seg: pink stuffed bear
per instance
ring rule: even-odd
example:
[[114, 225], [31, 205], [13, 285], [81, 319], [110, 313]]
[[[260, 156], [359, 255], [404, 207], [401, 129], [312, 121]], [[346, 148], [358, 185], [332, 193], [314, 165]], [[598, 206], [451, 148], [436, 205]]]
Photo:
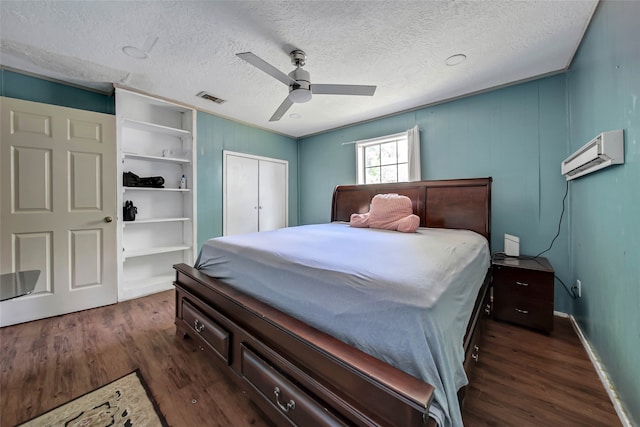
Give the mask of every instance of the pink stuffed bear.
[[391, 230], [409, 233], [415, 232], [419, 226], [420, 218], [413, 213], [411, 200], [406, 196], [395, 194], [377, 194], [371, 201], [370, 212], [363, 214], [352, 214], [350, 218], [350, 226], [361, 228], [373, 228]]

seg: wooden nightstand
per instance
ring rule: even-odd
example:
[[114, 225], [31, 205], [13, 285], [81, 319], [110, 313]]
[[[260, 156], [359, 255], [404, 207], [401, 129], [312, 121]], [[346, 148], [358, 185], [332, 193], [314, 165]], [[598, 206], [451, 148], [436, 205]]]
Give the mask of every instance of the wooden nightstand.
[[553, 331], [554, 290], [554, 269], [546, 258], [539, 257], [535, 259], [519, 259], [513, 258], [493, 259], [492, 263], [493, 269], [493, 314], [496, 319], [503, 320], [547, 332]]

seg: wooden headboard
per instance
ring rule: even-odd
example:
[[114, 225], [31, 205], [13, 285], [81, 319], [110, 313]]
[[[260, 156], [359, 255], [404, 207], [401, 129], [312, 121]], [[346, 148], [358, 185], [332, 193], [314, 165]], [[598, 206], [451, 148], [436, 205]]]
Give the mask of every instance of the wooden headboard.
[[342, 185], [335, 188], [332, 200], [331, 221], [349, 221], [352, 213], [365, 213], [369, 211], [370, 201], [376, 194], [387, 193], [395, 193], [407, 196], [412, 200], [414, 213], [420, 217], [420, 226], [438, 228], [465, 229], [471, 230], [483, 235], [490, 243], [491, 205], [491, 189], [492, 178], [483, 178], [405, 182], [401, 183], [358, 185]]

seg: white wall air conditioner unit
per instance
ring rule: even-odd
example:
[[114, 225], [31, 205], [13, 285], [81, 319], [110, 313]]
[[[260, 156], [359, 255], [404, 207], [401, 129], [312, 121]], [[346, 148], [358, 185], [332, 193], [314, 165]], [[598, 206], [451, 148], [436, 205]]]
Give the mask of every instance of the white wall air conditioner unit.
[[620, 164], [624, 163], [624, 153], [623, 130], [615, 130], [604, 132], [597, 136], [575, 152], [561, 163], [561, 171], [568, 181], [614, 164]]

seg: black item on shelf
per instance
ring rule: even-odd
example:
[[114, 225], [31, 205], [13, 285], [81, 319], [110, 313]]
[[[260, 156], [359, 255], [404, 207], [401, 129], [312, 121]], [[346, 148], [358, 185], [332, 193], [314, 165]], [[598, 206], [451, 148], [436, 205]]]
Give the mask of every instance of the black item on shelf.
[[137, 213], [137, 207], [134, 206], [132, 201], [128, 200], [126, 200], [123, 209], [123, 220], [126, 221], [134, 221]]
[[132, 172], [123, 172], [123, 185], [126, 187], [142, 187], [163, 188], [164, 184], [164, 178], [160, 176], [148, 177], [140, 177]]

